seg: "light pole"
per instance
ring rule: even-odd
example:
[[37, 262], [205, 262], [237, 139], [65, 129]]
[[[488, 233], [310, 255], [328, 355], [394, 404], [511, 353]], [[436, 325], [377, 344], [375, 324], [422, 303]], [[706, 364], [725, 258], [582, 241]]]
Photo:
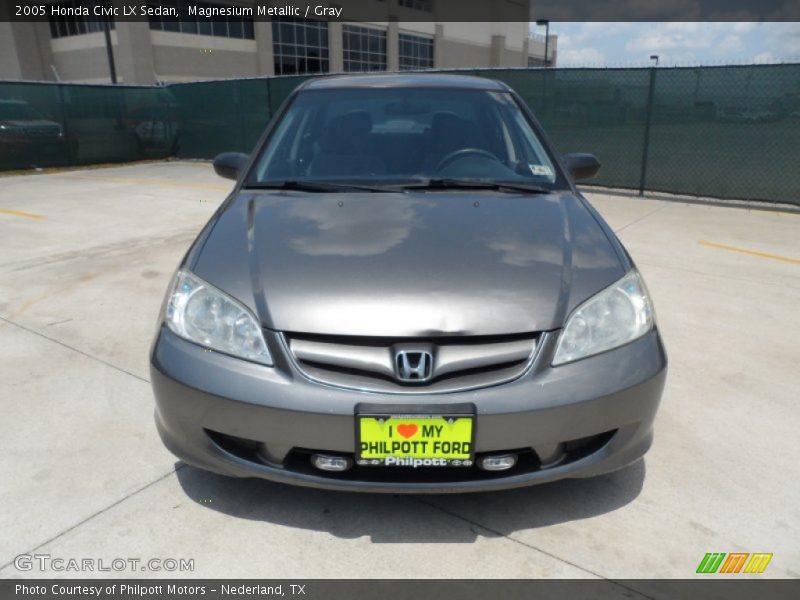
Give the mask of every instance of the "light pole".
[[548, 54], [549, 46], [549, 20], [545, 19], [540, 19], [536, 21], [536, 26], [544, 26], [546, 30], [545, 35], [544, 63], [545, 67], [549, 66], [549, 58]]
[[646, 179], [648, 162], [649, 144], [653, 110], [656, 79], [656, 73], [659, 59], [659, 55], [651, 55], [650, 58], [654, 63], [650, 70], [646, 109], [643, 148], [641, 163], [639, 190], [639, 196], [643, 197], [646, 184]]
[[103, 17], [103, 29], [105, 42], [111, 82], [113, 84], [117, 84], [117, 80], [115, 64], [110, 32], [109, 17]]

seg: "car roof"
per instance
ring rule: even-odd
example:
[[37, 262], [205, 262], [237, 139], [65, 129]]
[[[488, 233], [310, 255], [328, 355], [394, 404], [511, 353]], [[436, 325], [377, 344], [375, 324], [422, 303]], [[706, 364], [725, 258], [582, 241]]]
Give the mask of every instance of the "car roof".
[[27, 102], [21, 100], [13, 99], [0, 99], [0, 104], [14, 104], [27, 105]]
[[506, 85], [498, 81], [481, 77], [462, 75], [434, 73], [419, 73], [407, 74], [380, 74], [331, 76], [315, 78], [307, 81], [301, 86], [303, 90], [320, 89], [384, 88], [420, 87], [506, 91], [510, 90]]

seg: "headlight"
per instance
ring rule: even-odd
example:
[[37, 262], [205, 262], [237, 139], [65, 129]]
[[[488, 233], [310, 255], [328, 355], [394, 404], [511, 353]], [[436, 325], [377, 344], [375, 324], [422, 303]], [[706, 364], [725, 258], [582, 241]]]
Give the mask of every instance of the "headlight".
[[573, 311], [560, 335], [556, 352], [552, 364], [556, 366], [605, 351], [625, 344], [642, 336], [652, 328], [654, 321], [652, 304], [643, 280], [634, 268], [622, 278], [610, 286], [584, 302]]
[[0, 135], [5, 136], [11, 137], [15, 137], [19, 136], [23, 133], [23, 129], [20, 127], [8, 125], [0, 125]]
[[267, 365], [272, 365], [271, 356], [266, 346], [260, 326], [254, 315], [242, 304], [188, 271], [181, 270], [176, 275], [167, 306], [165, 319], [168, 327], [177, 335], [187, 340], [217, 351]]

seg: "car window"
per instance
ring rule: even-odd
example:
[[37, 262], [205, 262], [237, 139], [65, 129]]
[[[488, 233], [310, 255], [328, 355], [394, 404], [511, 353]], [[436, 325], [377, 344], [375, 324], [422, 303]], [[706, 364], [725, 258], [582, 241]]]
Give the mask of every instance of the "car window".
[[154, 106], [144, 106], [131, 110], [128, 114], [128, 118], [136, 120], [166, 120], [171, 118], [171, 113], [174, 112], [174, 107], [168, 106]]
[[354, 89], [305, 90], [298, 94], [271, 135], [257, 162], [249, 181], [256, 184], [288, 179], [392, 182], [420, 178], [449, 178], [532, 182], [538, 184], [555, 184], [557, 176], [554, 166], [533, 128], [510, 93], [497, 91], [418, 88], [362, 88]]

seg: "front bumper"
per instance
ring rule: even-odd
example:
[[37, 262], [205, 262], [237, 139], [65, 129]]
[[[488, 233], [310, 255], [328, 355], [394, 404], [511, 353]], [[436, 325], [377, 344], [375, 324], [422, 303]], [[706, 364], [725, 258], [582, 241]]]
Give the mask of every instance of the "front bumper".
[[[461, 492], [507, 489], [571, 477], [589, 477], [621, 468], [639, 459], [651, 445], [653, 422], [665, 383], [667, 358], [657, 330], [621, 348], [555, 368], [550, 367], [556, 335], [543, 334], [532, 366], [518, 379], [501, 385], [462, 392], [422, 395], [368, 393], [332, 387], [310, 381], [279, 351], [272, 351], [277, 365], [266, 367], [210, 351], [183, 340], [162, 326], [151, 352], [151, 379], [156, 400], [156, 424], [166, 447], [187, 463], [229, 476], [256, 477], [311, 487], [394, 493]], [[476, 407], [475, 450], [479, 457], [484, 453], [521, 452], [519, 464], [507, 472], [489, 473], [473, 468], [393, 468], [355, 467], [343, 473], [327, 473], [313, 469], [308, 460], [309, 451], [352, 456], [355, 451], [355, 407], [360, 401], [374, 404], [471, 403]], [[542, 451], [565, 443], [570, 450], [554, 465], [541, 460]], [[267, 332], [270, 349], [283, 349], [279, 334]]]

